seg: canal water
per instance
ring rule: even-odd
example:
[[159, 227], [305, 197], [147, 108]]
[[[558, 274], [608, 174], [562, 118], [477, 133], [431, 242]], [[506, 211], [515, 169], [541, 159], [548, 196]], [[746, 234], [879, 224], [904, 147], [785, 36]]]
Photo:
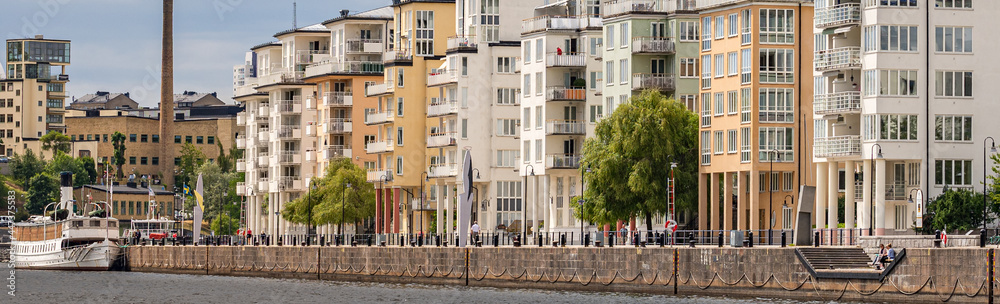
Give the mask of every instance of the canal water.
[[[409, 284], [362, 283], [291, 279], [279, 279], [198, 275], [184, 275], [126, 272], [79, 272], [18, 270], [15, 279], [16, 297], [11, 297], [5, 293], [10, 289], [5, 287], [0, 303], [238, 303], [242, 304], [253, 303], [446, 303], [574, 303], [703, 303], [707, 304], [754, 303], [822, 303], [759, 298], [753, 299], [740, 299], [705, 297], [681, 297], [620, 293], [563, 292], [543, 290], [445, 286]], [[9, 277], [9, 269], [0, 266], [4, 278]]]

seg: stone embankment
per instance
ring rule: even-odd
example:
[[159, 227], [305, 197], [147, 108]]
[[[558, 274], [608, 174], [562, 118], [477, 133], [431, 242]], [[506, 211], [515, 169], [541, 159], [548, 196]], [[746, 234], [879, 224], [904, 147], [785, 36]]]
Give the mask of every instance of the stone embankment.
[[128, 264], [132, 271], [318, 279], [325, 280], [360, 281], [551, 289], [560, 290], [633, 292], [665, 294], [779, 298], [832, 301], [926, 302], [985, 302], [996, 281], [989, 271], [994, 249], [966, 248], [929, 249], [907, 248], [906, 256], [884, 280], [830, 279], [814, 279], [797, 257], [794, 248], [757, 247], [753, 248], [678, 247], [654, 248], [616, 247], [612, 248], [492, 247], [475, 248], [405, 247], [204, 247], [136, 246], [127, 249]]

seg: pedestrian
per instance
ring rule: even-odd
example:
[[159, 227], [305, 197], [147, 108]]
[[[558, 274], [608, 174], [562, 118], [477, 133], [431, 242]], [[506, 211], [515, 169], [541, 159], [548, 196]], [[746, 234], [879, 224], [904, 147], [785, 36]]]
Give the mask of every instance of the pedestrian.
[[562, 47], [557, 47], [557, 55], [562, 55], [563, 53], [562, 49], [560, 48]]
[[896, 256], [896, 251], [892, 248], [892, 244], [891, 243], [886, 246], [887, 250], [888, 262], [894, 261]]
[[627, 244], [628, 240], [627, 241], [628, 235], [628, 230], [626, 226], [623, 226], [620, 230], [618, 237], [619, 241], [620, 239], [619, 243], [623, 244]]
[[472, 226], [471, 228], [473, 237], [473, 243], [478, 240], [480, 230], [480, 226], [479, 226], [477, 221], [475, 221]]

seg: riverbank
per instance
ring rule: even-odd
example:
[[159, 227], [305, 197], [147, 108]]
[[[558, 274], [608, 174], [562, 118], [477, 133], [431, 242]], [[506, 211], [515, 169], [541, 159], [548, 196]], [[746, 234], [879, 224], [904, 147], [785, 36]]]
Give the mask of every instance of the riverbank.
[[352, 247], [205, 247], [138, 246], [127, 248], [128, 264], [132, 271], [332, 280], [336, 281], [433, 284], [437, 285], [535, 289], [741, 297], [772, 297], [801, 300], [903, 302], [985, 302], [990, 289], [988, 260], [993, 249], [967, 248], [928, 249], [907, 249], [906, 258], [883, 280], [835, 279], [815, 279], [796, 256], [795, 249], [770, 247], [740, 248], [636, 248], [632, 247], [598, 248], [526, 248]]

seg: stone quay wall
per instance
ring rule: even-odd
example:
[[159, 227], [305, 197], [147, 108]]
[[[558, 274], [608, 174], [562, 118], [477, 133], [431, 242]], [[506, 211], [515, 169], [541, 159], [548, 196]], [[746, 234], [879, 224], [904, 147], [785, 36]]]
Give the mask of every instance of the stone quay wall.
[[132, 271], [316, 279], [326, 280], [457, 285], [585, 291], [607, 291], [664, 294], [778, 298], [831, 301], [862, 301], [923, 303], [952, 302], [986, 302], [990, 286], [996, 286], [996, 278], [989, 285], [989, 260], [997, 249], [965, 248], [906, 249], [906, 256], [884, 280], [814, 279], [799, 260], [793, 248], [760, 247], [752, 248], [681, 247], [653, 248], [617, 247], [611, 248], [493, 247], [471, 248], [439, 247], [294, 247], [136, 246], [127, 248], [128, 265]]

